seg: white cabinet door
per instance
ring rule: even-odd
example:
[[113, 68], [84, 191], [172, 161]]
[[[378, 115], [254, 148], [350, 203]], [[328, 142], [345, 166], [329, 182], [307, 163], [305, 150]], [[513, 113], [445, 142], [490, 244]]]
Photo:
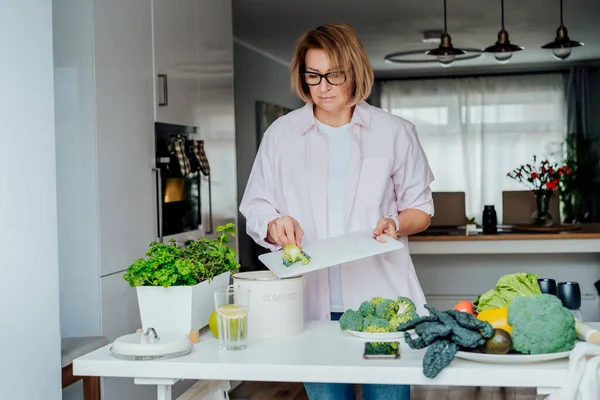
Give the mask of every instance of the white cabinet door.
[[[98, 219], [100, 239], [99, 244], [102, 276], [125, 269], [136, 259], [144, 255], [150, 242], [156, 239], [155, 182], [151, 167], [154, 156], [154, 129], [152, 96], [153, 82], [152, 59], [152, 12], [150, 0], [104, 0], [94, 2], [94, 85], [96, 113], [95, 118], [96, 128]], [[87, 154], [72, 153], [72, 157], [83, 157]]]
[[102, 316], [101, 314], [102, 334], [112, 341], [118, 337], [126, 334], [135, 333], [137, 329], [142, 328], [138, 305], [136, 289], [131, 287], [123, 278], [123, 272], [118, 272], [101, 278]]
[[197, 16], [198, 8], [198, 0], [153, 0], [154, 69], [155, 73], [155, 120], [159, 122], [183, 125], [194, 125], [194, 112], [197, 108], [199, 92], [198, 71], [199, 49], [198, 20]]

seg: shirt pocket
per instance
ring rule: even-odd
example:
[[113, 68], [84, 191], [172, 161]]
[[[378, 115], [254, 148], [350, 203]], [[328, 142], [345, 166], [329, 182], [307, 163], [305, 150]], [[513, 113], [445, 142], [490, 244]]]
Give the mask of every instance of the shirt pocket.
[[368, 211], [382, 213], [387, 211], [394, 202], [394, 189], [391, 176], [393, 165], [393, 159], [386, 157], [371, 157], [362, 159], [359, 178], [356, 192], [355, 203], [358, 210]]

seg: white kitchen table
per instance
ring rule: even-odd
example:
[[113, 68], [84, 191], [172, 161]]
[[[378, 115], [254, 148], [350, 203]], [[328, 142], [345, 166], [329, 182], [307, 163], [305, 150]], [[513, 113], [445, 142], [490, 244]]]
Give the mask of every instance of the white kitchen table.
[[[110, 354], [110, 344], [75, 360], [73, 364], [74, 376], [124, 377], [133, 378], [137, 385], [157, 385], [157, 400], [171, 400], [171, 386], [181, 379], [204, 380], [310, 382], [337, 382], [424, 385], [514, 387], [536, 387], [539, 394], [547, 394], [563, 386], [566, 377], [568, 359], [532, 364], [501, 365], [472, 362], [455, 358], [435, 379], [426, 378], [422, 372], [422, 360], [425, 350], [412, 350], [401, 340], [401, 358], [396, 360], [364, 360], [362, 356], [365, 341], [346, 333], [340, 332], [338, 322], [308, 322], [302, 334], [284, 338], [268, 339], [250, 339], [248, 349], [233, 352], [223, 351], [218, 348], [218, 342], [206, 328], [201, 333], [200, 341], [189, 355], [175, 359], [148, 361], [126, 361], [117, 359]], [[600, 328], [600, 323], [588, 323], [593, 327]]]

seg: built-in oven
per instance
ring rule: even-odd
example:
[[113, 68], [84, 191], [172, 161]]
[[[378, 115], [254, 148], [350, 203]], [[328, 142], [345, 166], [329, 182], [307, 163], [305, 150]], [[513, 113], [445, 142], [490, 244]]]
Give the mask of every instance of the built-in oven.
[[[196, 240], [206, 234], [212, 234], [212, 199], [210, 180], [210, 165], [206, 156], [203, 141], [197, 139], [197, 128], [193, 126], [186, 126], [162, 123], [155, 123], [155, 140], [156, 156], [154, 170], [156, 174], [157, 212], [157, 231], [158, 241], [167, 242], [172, 239], [184, 243], [191, 240]], [[204, 180], [208, 186], [208, 224], [204, 224], [203, 217], [203, 205], [201, 193], [201, 188]]]

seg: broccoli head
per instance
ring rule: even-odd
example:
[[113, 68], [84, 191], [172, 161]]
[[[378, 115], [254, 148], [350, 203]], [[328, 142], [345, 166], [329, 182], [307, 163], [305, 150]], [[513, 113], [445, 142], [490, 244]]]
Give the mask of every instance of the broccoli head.
[[380, 333], [386, 332], [390, 332], [389, 322], [387, 319], [374, 316], [370, 316], [363, 319], [363, 332]]
[[349, 330], [356, 331], [362, 331], [363, 323], [363, 317], [359, 311], [351, 309], [347, 309], [342, 315], [339, 320], [340, 329], [343, 331]]
[[406, 314], [398, 314], [393, 316], [389, 321], [389, 326], [392, 331], [397, 331], [398, 326], [411, 320], [419, 317], [417, 313], [415, 312], [410, 312]]
[[283, 251], [282, 262], [284, 266], [288, 267], [297, 262], [301, 262], [304, 266], [310, 262], [310, 257], [300, 249], [297, 245], [293, 244], [289, 244], [283, 247]]
[[561, 301], [555, 295], [545, 294], [540, 294], [532, 296], [521, 296], [514, 299], [508, 307], [508, 322], [513, 328], [511, 335], [514, 349], [522, 354], [542, 354], [567, 351], [572, 349], [576, 340], [575, 320], [570, 311], [563, 306]]
[[416, 312], [416, 307], [412, 300], [406, 297], [398, 297], [396, 301], [398, 308], [397, 313], [400, 314], [407, 314], [411, 312]]
[[394, 301], [389, 299], [385, 299], [378, 304], [375, 309], [375, 316], [380, 318], [384, 318], [388, 320], [397, 314], [398, 308], [398, 304]]
[[374, 297], [369, 301], [374, 305], [372, 306], [377, 307], [382, 301], [386, 300], [385, 298], [381, 297]]
[[365, 301], [359, 306], [359, 310], [363, 317], [371, 316], [375, 315], [375, 306], [370, 302], [369, 301]]

